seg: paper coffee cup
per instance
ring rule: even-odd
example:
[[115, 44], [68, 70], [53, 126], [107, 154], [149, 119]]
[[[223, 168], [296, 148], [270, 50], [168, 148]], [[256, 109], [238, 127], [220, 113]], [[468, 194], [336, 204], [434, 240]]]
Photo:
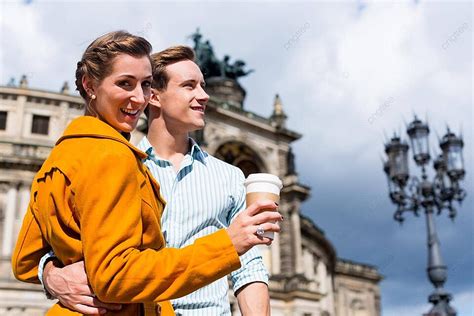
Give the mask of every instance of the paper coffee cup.
[[[280, 198], [280, 191], [283, 186], [282, 181], [276, 176], [271, 174], [265, 173], [255, 173], [248, 176], [244, 183], [246, 188], [246, 202], [248, 207], [253, 203], [259, 200], [265, 199], [269, 199], [277, 203], [279, 202]], [[274, 232], [265, 232], [263, 236], [274, 239]]]

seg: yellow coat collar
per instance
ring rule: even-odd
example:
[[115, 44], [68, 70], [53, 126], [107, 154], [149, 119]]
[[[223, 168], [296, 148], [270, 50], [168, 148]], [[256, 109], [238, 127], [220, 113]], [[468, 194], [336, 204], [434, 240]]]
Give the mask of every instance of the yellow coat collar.
[[148, 155], [134, 146], [121, 134], [111, 126], [97, 118], [90, 116], [82, 116], [73, 120], [68, 126], [64, 132], [62, 137], [56, 142], [56, 145], [67, 139], [76, 138], [103, 138], [108, 139], [122, 143], [129, 147], [140, 159], [144, 159]]

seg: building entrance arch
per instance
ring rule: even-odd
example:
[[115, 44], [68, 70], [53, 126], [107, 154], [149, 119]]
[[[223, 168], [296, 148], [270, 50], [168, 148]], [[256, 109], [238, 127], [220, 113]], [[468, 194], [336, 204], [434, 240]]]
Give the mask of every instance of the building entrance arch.
[[219, 146], [214, 155], [216, 157], [220, 159], [241, 169], [246, 178], [250, 174], [255, 173], [266, 172], [263, 162], [259, 155], [251, 148], [247, 145], [241, 142], [235, 141], [231, 141], [223, 144]]

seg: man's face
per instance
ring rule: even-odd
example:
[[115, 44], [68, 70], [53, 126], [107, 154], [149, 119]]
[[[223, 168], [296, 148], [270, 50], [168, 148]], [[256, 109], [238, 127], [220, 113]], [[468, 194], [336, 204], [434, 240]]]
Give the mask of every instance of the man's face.
[[160, 106], [161, 117], [165, 121], [166, 125], [171, 132], [184, 132], [186, 133], [201, 129], [205, 126], [204, 116], [206, 107], [209, 97], [203, 89], [205, 84], [203, 75], [197, 64], [189, 60], [185, 60], [170, 65], [166, 67], [166, 71], [169, 77], [169, 81], [165, 90], [157, 92]]

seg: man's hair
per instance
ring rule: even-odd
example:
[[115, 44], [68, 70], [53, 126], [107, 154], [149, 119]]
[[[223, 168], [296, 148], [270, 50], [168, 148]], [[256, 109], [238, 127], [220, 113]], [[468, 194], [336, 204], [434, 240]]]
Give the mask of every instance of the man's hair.
[[171, 64], [186, 60], [195, 61], [195, 54], [192, 48], [185, 46], [180, 45], [171, 47], [157, 53], [152, 54], [151, 57], [153, 69], [153, 79], [152, 88], [162, 91], [165, 90], [170, 79], [166, 71], [166, 67]]

